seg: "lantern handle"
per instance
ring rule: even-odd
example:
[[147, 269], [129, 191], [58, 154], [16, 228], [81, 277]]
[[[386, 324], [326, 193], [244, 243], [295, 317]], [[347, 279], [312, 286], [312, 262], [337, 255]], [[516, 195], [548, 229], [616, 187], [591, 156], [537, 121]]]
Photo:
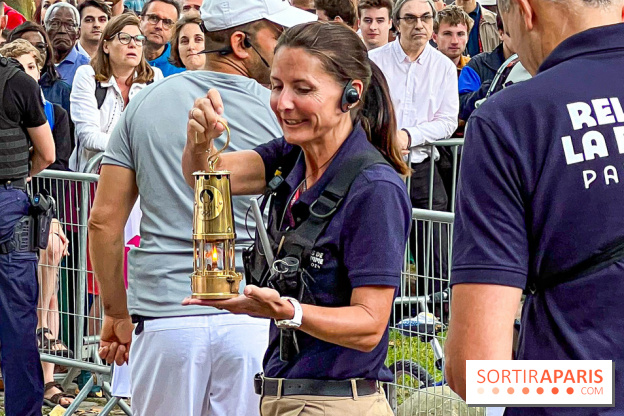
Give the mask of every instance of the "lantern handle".
[[229, 128], [226, 122], [222, 120], [218, 120], [217, 122], [223, 125], [227, 134], [227, 137], [225, 145], [223, 147], [213, 154], [209, 155], [208, 159], [208, 163], [210, 171], [215, 171], [215, 167], [221, 153], [229, 146], [231, 137], [231, 133]]

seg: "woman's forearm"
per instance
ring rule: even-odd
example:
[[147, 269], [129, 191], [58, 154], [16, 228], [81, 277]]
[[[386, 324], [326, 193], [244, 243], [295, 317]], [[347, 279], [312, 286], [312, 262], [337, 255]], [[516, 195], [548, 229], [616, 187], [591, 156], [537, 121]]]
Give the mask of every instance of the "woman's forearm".
[[303, 318], [300, 330], [324, 341], [365, 352], [370, 352], [378, 345], [386, 329], [392, 308], [395, 287], [367, 286], [354, 289], [351, 298], [351, 305], [346, 307], [322, 307], [306, 304], [302, 305], [303, 313]]
[[357, 305], [345, 307], [322, 307], [302, 304], [303, 314], [302, 324], [299, 330], [324, 341], [360, 351], [370, 352], [378, 345], [383, 335], [388, 319], [383, 320], [383, 325], [362, 305]]

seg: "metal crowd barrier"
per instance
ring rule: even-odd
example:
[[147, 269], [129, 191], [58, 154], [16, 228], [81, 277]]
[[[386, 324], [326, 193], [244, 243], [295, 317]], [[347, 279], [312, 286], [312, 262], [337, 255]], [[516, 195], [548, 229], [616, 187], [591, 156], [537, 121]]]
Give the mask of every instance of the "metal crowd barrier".
[[[72, 416], [95, 386], [100, 386], [102, 397], [108, 401], [100, 415], [108, 415], [116, 405], [128, 415], [132, 414], [128, 404], [116, 397], [111, 397], [111, 367], [98, 357], [99, 335], [103, 317], [103, 308], [100, 297], [96, 293], [95, 277], [88, 260], [87, 228], [89, 215], [99, 178], [98, 174], [45, 170], [33, 178], [29, 187], [29, 193], [36, 193], [45, 188], [55, 199], [57, 204], [57, 217], [68, 240], [69, 255], [62, 257], [61, 248], [52, 246], [40, 253], [39, 270], [40, 293], [38, 309], [39, 327], [48, 329], [49, 333], [37, 332], [42, 361], [49, 364], [47, 373], [54, 372], [50, 368], [66, 367], [67, 373], [54, 373], [54, 379], [67, 390], [78, 376], [81, 388], [73, 403], [66, 409], [65, 416]], [[86, 172], [95, 171], [101, 159], [101, 154], [89, 162]], [[45, 339], [58, 339], [56, 344]]]
[[413, 232], [407, 247], [399, 294], [395, 300], [390, 326], [389, 348], [386, 363], [392, 372], [394, 380], [385, 387], [390, 404], [397, 416], [485, 416], [485, 408], [469, 408], [461, 398], [449, 389], [444, 378], [444, 348], [450, 311], [450, 294], [449, 283], [451, 270], [453, 213], [418, 209], [412, 209]]
[[[468, 408], [462, 400], [450, 390], [443, 378], [444, 355], [443, 348], [450, 309], [448, 286], [451, 268], [453, 212], [431, 211], [433, 201], [434, 163], [433, 156], [430, 163], [429, 210], [412, 209], [413, 232], [407, 247], [400, 291], [395, 301], [390, 330], [390, 345], [386, 363], [394, 375], [394, 382], [386, 384], [386, 391], [391, 405], [398, 416], [478, 416], [485, 415], [484, 408]], [[100, 415], [106, 416], [117, 405], [128, 415], [132, 414], [128, 404], [110, 394], [111, 367], [102, 361], [97, 354], [103, 311], [100, 298], [93, 293], [94, 274], [88, 268], [87, 227], [89, 214], [99, 178], [97, 174], [45, 170], [33, 178], [29, 192], [36, 192], [43, 187], [57, 199], [57, 216], [69, 241], [69, 255], [60, 261], [57, 256], [41, 256], [39, 270], [41, 285], [49, 284], [45, 291], [41, 290], [38, 311], [41, 316], [47, 314], [53, 337], [63, 342], [73, 353], [71, 358], [42, 347], [41, 359], [45, 362], [68, 368], [67, 373], [54, 375], [66, 389], [82, 371], [89, 372], [89, 377], [65, 415], [71, 416], [86, 398], [94, 385], [100, 385], [104, 396], [108, 401]], [[435, 148], [450, 147], [452, 154], [452, 182], [449, 196], [451, 211], [454, 207], [460, 150], [464, 139], [448, 139], [438, 141], [429, 146], [433, 155]], [[95, 171], [102, 157], [101, 153], [92, 159], [85, 170], [89, 172]], [[50, 289], [58, 300], [56, 305], [43, 299], [50, 296]], [[45, 334], [39, 334], [39, 340], [43, 344]], [[56, 307], [60, 311], [55, 319]]]
[[[450, 190], [447, 189], [450, 207], [450, 211], [454, 213], [455, 205], [455, 199], [457, 179], [458, 179], [460, 151], [464, 144], [464, 139], [445, 139], [443, 140], [438, 140], [429, 146], [431, 155], [434, 155], [434, 149], [439, 149], [438, 152], [442, 149], [450, 149], [451, 155], [450, 177], [451, 183]], [[434, 169], [435, 162], [433, 156], [428, 159], [430, 164], [429, 177], [429, 190], [428, 209], [433, 210]]]

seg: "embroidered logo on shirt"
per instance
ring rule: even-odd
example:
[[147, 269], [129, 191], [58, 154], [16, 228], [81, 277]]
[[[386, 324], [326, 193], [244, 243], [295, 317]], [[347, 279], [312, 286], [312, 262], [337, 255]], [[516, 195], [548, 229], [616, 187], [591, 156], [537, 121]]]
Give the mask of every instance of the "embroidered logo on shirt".
[[311, 265], [311, 267], [318, 269], [322, 268], [321, 267], [324, 263], [324, 253], [323, 253], [313, 250], [311, 253], [310, 261]]

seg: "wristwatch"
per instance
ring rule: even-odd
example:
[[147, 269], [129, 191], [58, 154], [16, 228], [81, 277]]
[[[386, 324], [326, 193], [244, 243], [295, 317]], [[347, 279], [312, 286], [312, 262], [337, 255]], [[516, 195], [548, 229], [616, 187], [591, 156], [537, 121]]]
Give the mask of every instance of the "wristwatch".
[[300, 327], [302, 322], [302, 308], [299, 302], [295, 299], [291, 297], [281, 297], [281, 299], [287, 300], [293, 305], [294, 309], [294, 316], [292, 319], [280, 320], [274, 320], [276, 326], [280, 329], [296, 329]]

